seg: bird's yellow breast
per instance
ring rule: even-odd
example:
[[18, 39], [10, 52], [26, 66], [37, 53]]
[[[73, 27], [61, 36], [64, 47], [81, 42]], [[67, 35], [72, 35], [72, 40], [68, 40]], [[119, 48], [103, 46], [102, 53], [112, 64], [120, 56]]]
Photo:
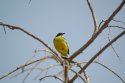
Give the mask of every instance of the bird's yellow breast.
[[54, 41], [54, 45], [57, 51], [61, 53], [62, 55], [67, 56], [68, 54], [69, 49], [66, 41], [64, 37], [62, 36], [57, 36], [59, 37], [55, 37], [53, 43]]

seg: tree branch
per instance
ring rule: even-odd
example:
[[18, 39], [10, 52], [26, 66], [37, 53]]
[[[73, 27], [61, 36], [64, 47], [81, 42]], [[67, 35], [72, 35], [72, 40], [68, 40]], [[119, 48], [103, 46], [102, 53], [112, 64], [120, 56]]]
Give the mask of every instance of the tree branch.
[[[89, 60], [87, 64], [85, 64], [85, 66], [77, 73], [81, 73], [80, 74], [84, 71], [85, 71], [85, 70], [97, 57], [103, 52], [113, 43], [123, 36], [125, 33], [125, 31], [122, 32], [108, 43], [96, 54]], [[75, 75], [70, 81], [72, 83], [73, 83], [73, 81], [79, 76]]]
[[112, 20], [115, 22], [119, 22], [120, 23], [125, 24], [125, 22], [123, 22], [119, 20], [117, 20], [113, 18]]
[[107, 27], [115, 27], [120, 29], [125, 30], [125, 28], [123, 27], [122, 27], [115, 25], [111, 25]]
[[79, 77], [86, 83], [87, 83], [85, 79], [78, 73], [74, 70], [72, 68], [71, 71], [77, 75]]
[[[116, 76], [124, 83], [125, 83], [125, 81], [121, 78], [123, 77], [119, 77], [121, 76], [119, 75], [114, 71], [105, 65], [97, 61], [93, 61], [93, 63], [95, 63], [103, 67], [108, 70]], [[85, 63], [89, 63], [87, 62], [83, 62], [79, 63], [79, 65]]]
[[1, 77], [0, 76], [0, 80], [1, 80], [6, 77], [19, 70], [22, 69], [27, 66], [40, 61], [50, 58], [53, 58], [53, 56], [46, 56], [46, 57], [33, 61], [23, 65], [18, 67], [15, 69], [6, 74]]
[[86, 80], [86, 83], [90, 83], [90, 80], [85, 70], [84, 72], [84, 76]]
[[[115, 49], [113, 45], [111, 43], [111, 47], [113, 51], [121, 63], [121, 61], [120, 56], [118, 54]], [[109, 27], [108, 39], [109, 43], [111, 41], [110, 38], [110, 29]]]
[[125, 83], [125, 81], [119, 76], [121, 75], [119, 75], [115, 72], [103, 64], [96, 61], [93, 62], [96, 63], [100, 65], [108, 70], [116, 76], [124, 83]]
[[39, 79], [40, 81], [46, 78], [50, 77], [54, 77], [54, 78], [59, 80], [63, 82], [64, 83], [64, 80], [61, 78], [55, 75], [47, 75], [49, 76], [45, 76]]
[[93, 9], [90, 3], [90, 0], [87, 0], [88, 5], [90, 9], [93, 20], [94, 24], [94, 33], [92, 34], [95, 34], [98, 30], [97, 22], [96, 19]]
[[4, 26], [12, 30], [19, 30], [23, 32], [33, 38], [41, 43], [51, 51], [53, 52], [53, 54], [58, 62], [62, 63], [62, 60], [54, 50], [50, 47], [43, 41], [39, 38], [35, 36], [27, 31], [20, 27], [7, 24], [0, 22], [0, 25], [3, 26]]
[[[43, 69], [40, 69], [39, 67], [40, 72], [41, 71], [34, 79], [36, 79], [45, 71], [51, 70], [50, 69], [60, 65], [61, 64], [53, 64], [55, 65], [51, 65]], [[56, 76], [57, 76], [57, 75], [56, 74]]]
[[66, 60], [63, 61], [64, 74], [64, 83], [68, 83], [69, 79], [68, 75], [69, 67], [69, 62]]
[[69, 61], [71, 61], [77, 56], [81, 53], [88, 47], [89, 47], [89, 46], [99, 35], [108, 25], [110, 22], [115, 16], [123, 7], [125, 3], [125, 0], [122, 1], [122, 2], [110, 16], [107, 20], [106, 22], [105, 20], [105, 22], [98, 31], [98, 32], [93, 35], [85, 44], [74, 53], [70, 56]]

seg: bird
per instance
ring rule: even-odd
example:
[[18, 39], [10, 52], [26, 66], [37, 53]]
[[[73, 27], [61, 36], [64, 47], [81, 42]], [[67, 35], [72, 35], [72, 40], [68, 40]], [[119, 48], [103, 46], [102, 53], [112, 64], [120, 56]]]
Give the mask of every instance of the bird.
[[69, 48], [66, 40], [64, 36], [62, 36], [66, 33], [58, 33], [55, 37], [53, 41], [54, 45], [54, 46], [59, 53], [60, 53], [62, 58], [64, 59], [68, 59], [69, 52]]

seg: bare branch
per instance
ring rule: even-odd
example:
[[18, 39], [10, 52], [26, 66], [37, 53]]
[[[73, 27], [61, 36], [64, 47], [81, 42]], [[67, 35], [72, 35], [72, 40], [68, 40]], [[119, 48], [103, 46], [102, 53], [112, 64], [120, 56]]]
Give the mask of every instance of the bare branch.
[[51, 51], [47, 50], [35, 50], [33, 51], [34, 53], [41, 52], [45, 52], [49, 53], [53, 55], [53, 53]]
[[19, 76], [19, 75], [24, 73], [24, 72], [32, 70], [32, 69], [41, 71], [41, 68], [27, 68], [29, 69], [24, 69], [24, 70], [11, 77], [12, 78]]
[[113, 18], [112, 20], [115, 22], [119, 22], [120, 23], [125, 24], [125, 22], [120, 21]]
[[125, 30], [125, 28], [123, 27], [112, 25], [107, 26], [110, 27], [115, 27], [120, 29]]
[[47, 71], [50, 69], [60, 65], [61, 64], [53, 64], [55, 65], [51, 65], [45, 68], [41, 69], [39, 68], [41, 72], [35, 77], [36, 80], [42, 73], [42, 72]]
[[46, 57], [33, 61], [23, 65], [18, 67], [15, 69], [6, 74], [1, 77], [0, 76], [0, 80], [1, 80], [6, 77], [21, 69], [27, 66], [35, 63], [46, 59], [53, 58], [53, 56], [46, 56]]
[[[41, 73], [48, 70], [52, 68], [60, 65], [61, 64], [54, 64], [56, 65], [51, 65], [47, 67], [42, 69], [43, 68], [37, 68], [39, 67], [35, 68], [33, 67], [31, 68], [23, 69], [23, 71], [22, 71], [11, 77], [11, 78], [16, 77], [21, 74], [27, 71], [36, 70], [38, 70], [42, 72], [38, 74], [34, 79], [37, 79]], [[56, 76], [58, 76], [57, 74]], [[63, 72], [63, 71], [62, 70], [62, 72]]]
[[[86, 73], [86, 71], [83, 72], [85, 79], [78, 73], [72, 69], [69, 69], [72, 71], [77, 75], [86, 83], [90, 83], [89, 78]], [[81, 70], [82, 68], [83, 67], [79, 64], [81, 64], [84, 62], [81, 63], [75, 62], [76, 64], [74, 65], [77, 65]], [[84, 63], [86, 63], [85, 61]]]
[[69, 79], [68, 74], [69, 68], [69, 64], [68, 60], [64, 60], [63, 62], [64, 74], [64, 83], [68, 83]]
[[74, 70], [72, 69], [70, 70], [73, 72], [79, 77], [86, 83], [87, 83], [85, 79], [78, 73]]
[[47, 75], [49, 76], [45, 76], [39, 79], [40, 81], [46, 78], [51, 77], [52, 77], [61, 81], [64, 83], [64, 80], [58, 76], [54, 75]]
[[103, 19], [99, 24], [98, 28], [100, 28], [102, 24], [104, 21]]
[[[121, 63], [120, 57], [116, 51], [112, 44], [111, 43], [111, 47], [114, 52]], [[109, 27], [108, 39], [109, 43], [111, 41], [110, 38], [110, 29]]]
[[62, 63], [62, 60], [54, 50], [47, 45], [44, 41], [37, 37], [27, 31], [20, 27], [7, 24], [0, 22], [1, 27], [2, 26], [5, 26], [10, 29], [13, 30], [19, 30], [23, 32], [33, 38], [41, 43], [51, 51], [53, 52], [53, 54], [57, 61], [60, 61], [58, 62]]
[[[123, 36], [125, 33], [125, 31], [122, 32], [108, 43], [97, 53], [91, 58], [88, 62], [78, 73], [80, 73], [80, 74], [84, 71], [85, 71], [86, 68], [98, 57], [101, 53], [105, 51], [105, 49], [106, 49], [113, 43]], [[79, 76], [76, 75], [70, 80], [71, 83]]]
[[98, 26], [94, 12], [92, 7], [90, 3], [90, 0], [87, 0], [88, 5], [90, 9], [93, 20], [94, 24], [94, 33], [92, 34], [95, 34], [98, 30]]
[[98, 32], [93, 35], [85, 44], [74, 53], [70, 56], [69, 60], [71, 61], [77, 56], [81, 53], [88, 47], [89, 47], [89, 46], [99, 35], [106, 27], [107, 29], [107, 27], [110, 22], [115, 16], [123, 7], [125, 3], [125, 0], [123, 0], [121, 3], [116, 9], [110, 16], [107, 20], [101, 27], [98, 31]]
[[119, 76], [121, 75], [119, 75], [115, 72], [103, 64], [96, 61], [93, 62], [96, 63], [100, 65], [105, 68], [111, 72], [116, 76], [124, 83], [125, 83], [125, 81]]
[[25, 82], [25, 81], [34, 69], [35, 68], [44, 60], [40, 60], [42, 61], [37, 62], [26, 75], [24, 78], [23, 83]]
[[85, 70], [84, 72], [84, 76], [86, 80], [86, 83], [90, 83], [90, 80]]
[[57, 74], [54, 75], [58, 76], [62, 74], [64, 70], [59, 71]]
[[4, 25], [3, 28], [6, 35], [6, 30]]
[[[93, 63], [95, 63], [105, 68], [115, 75], [116, 76], [124, 83], [125, 83], [125, 81], [119, 76], [121, 75], [119, 75], [114, 71], [105, 65], [97, 61], [93, 61]], [[88, 63], [89, 62], [82, 62], [78, 64]]]

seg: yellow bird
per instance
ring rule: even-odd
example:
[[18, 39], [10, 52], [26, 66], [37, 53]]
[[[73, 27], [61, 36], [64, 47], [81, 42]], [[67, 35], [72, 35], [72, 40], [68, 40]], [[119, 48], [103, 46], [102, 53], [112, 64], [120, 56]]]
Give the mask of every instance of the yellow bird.
[[69, 58], [68, 57], [69, 52], [69, 48], [67, 43], [66, 40], [63, 35], [66, 33], [58, 33], [55, 37], [53, 41], [55, 47], [58, 52], [61, 53], [61, 57], [65, 59]]

